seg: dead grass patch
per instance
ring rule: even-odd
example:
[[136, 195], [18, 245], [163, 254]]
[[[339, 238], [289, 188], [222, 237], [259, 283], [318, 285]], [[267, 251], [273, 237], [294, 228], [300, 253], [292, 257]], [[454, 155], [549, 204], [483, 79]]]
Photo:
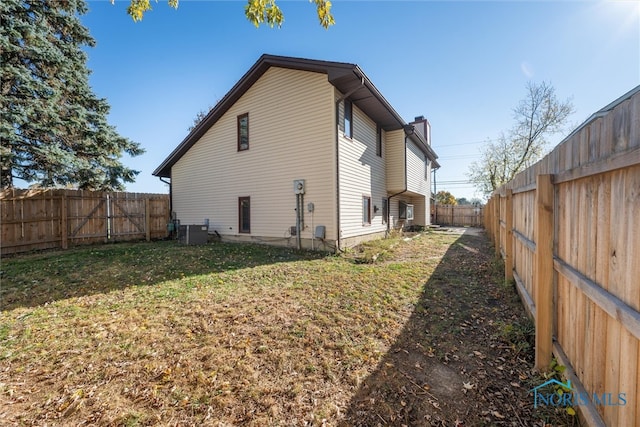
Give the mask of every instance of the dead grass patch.
[[[386, 254], [370, 263], [358, 263], [355, 259], [265, 246], [220, 244], [195, 247], [166, 242], [113, 245], [3, 259], [0, 292], [0, 425], [80, 425], [135, 426], [155, 425], [270, 426], [375, 425], [382, 419], [389, 425], [428, 425], [432, 422], [451, 424], [458, 418], [459, 406], [448, 406], [430, 398], [440, 392], [472, 411], [465, 414], [467, 425], [514, 421], [506, 406], [478, 407], [485, 393], [501, 392], [531, 367], [521, 347], [513, 358], [509, 346], [500, 344], [500, 336], [513, 337], [506, 323], [521, 316], [510, 295], [494, 282], [482, 244], [476, 252], [465, 250], [474, 242], [455, 243], [459, 236], [434, 233], [408, 240], [398, 239], [372, 243], [364, 251]], [[519, 409], [531, 406], [525, 390], [507, 402]], [[444, 387], [450, 375], [462, 381], [453, 388]], [[519, 415], [528, 426], [536, 422], [527, 411]], [[476, 387], [465, 391], [463, 383]]]
[[[187, 247], [165, 242], [98, 247], [62, 253], [44, 253], [3, 260], [2, 286], [0, 400], [0, 420], [24, 425], [93, 423], [100, 425], [203, 424], [238, 425], [319, 425], [339, 419], [355, 390], [380, 360], [413, 310], [424, 280], [437, 264], [437, 258], [420, 265], [401, 261], [384, 264], [360, 265], [343, 258], [276, 248], [218, 244], [204, 247]], [[433, 254], [442, 254], [447, 243], [433, 244]]]

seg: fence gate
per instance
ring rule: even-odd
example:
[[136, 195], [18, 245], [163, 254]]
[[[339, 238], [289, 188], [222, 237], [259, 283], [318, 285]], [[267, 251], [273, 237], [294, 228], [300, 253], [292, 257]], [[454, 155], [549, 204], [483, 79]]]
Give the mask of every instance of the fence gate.
[[[60, 216], [62, 222], [61, 233], [67, 232], [66, 240], [72, 244], [93, 243], [103, 242], [105, 238], [106, 227], [107, 207], [105, 193], [98, 192], [78, 191], [80, 192], [69, 194], [63, 194], [59, 196], [60, 206], [61, 211]], [[28, 203], [29, 199], [24, 200]]]
[[135, 198], [131, 198], [126, 194], [117, 195], [114, 193], [106, 194], [108, 218], [106, 239], [110, 241], [117, 241], [144, 238], [146, 235], [146, 224], [145, 219], [146, 215], [145, 204], [145, 199]]

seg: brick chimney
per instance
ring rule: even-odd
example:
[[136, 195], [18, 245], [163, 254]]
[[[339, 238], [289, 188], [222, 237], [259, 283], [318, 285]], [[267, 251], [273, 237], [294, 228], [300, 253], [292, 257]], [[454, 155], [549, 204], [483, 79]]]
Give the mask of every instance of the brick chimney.
[[427, 119], [423, 116], [418, 116], [409, 124], [413, 125], [417, 132], [421, 134], [425, 139], [427, 141], [427, 145], [431, 145], [431, 129], [430, 124]]

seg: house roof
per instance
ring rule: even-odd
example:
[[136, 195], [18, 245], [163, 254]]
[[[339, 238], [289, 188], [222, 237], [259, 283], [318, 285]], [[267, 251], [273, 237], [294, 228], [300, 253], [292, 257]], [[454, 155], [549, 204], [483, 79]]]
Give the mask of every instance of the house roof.
[[[264, 54], [259, 59], [232, 88], [171, 153], [152, 174], [161, 177], [170, 177], [171, 167], [194, 145], [269, 68], [274, 67], [286, 68], [327, 74], [328, 81], [342, 93], [347, 94], [354, 104], [363, 111], [386, 131], [397, 130], [409, 126], [391, 106], [357, 64], [270, 55]], [[435, 167], [439, 166], [436, 161], [437, 156], [421, 135], [416, 132], [410, 136], [433, 162]]]

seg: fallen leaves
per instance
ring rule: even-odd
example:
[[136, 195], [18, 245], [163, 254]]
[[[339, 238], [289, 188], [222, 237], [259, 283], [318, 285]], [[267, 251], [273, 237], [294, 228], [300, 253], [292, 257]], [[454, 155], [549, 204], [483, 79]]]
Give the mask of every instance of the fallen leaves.
[[[0, 403], [10, 423], [41, 424], [43, 420], [63, 418], [66, 424], [124, 425], [175, 424], [268, 425], [375, 425], [383, 421], [397, 425], [464, 425], [506, 423], [511, 410], [499, 402], [510, 400], [525, 424], [531, 421], [527, 362], [512, 358], [511, 347], [495, 339], [497, 318], [513, 319], [513, 307], [505, 306], [499, 314], [483, 302], [486, 293], [498, 302], [501, 291], [487, 275], [490, 254], [480, 240], [465, 240], [465, 245], [478, 251], [451, 248], [456, 237], [435, 234], [391, 245], [385, 241], [375, 262], [361, 264], [340, 257], [249, 245], [178, 246], [170, 242], [92, 248], [93, 256], [78, 252], [31, 257], [28, 264], [17, 258], [7, 263], [20, 282], [5, 292], [11, 294], [9, 309], [0, 313], [0, 355], [4, 364], [0, 372]], [[444, 365], [457, 379], [450, 384], [431, 375], [433, 365]], [[68, 274], [63, 267], [73, 265]]]
[[498, 412], [499, 411], [492, 411], [491, 414], [495, 417], [501, 419], [505, 419], [506, 417]]
[[[64, 299], [34, 310], [18, 308], [0, 314], [0, 326], [11, 321], [7, 338], [20, 334], [3, 353], [7, 369], [0, 373], [0, 382], [24, 369], [24, 385], [40, 383], [40, 390], [30, 395], [19, 395], [11, 384], [0, 397], [0, 405], [10, 407], [13, 415], [27, 421], [62, 416], [80, 423], [98, 419], [107, 424], [145, 423], [178, 418], [192, 425], [214, 418], [233, 425], [252, 418], [259, 425], [273, 416], [301, 426], [303, 419], [328, 424], [347, 406], [349, 394], [364, 381], [399, 333], [420, 293], [420, 281], [433, 267], [398, 263], [388, 268], [382, 264], [359, 266], [340, 258], [314, 253], [293, 253], [288, 249], [234, 245], [211, 247], [186, 247], [159, 243], [165, 248], [149, 257], [142, 254], [153, 246], [140, 244], [136, 260], [148, 258], [160, 275], [177, 279], [156, 282], [154, 286], [134, 287], [126, 283], [148, 283], [154, 276], [141, 271], [139, 281], [131, 278], [137, 273], [127, 267], [128, 255], [119, 259], [117, 245], [104, 249], [112, 254], [99, 259], [118, 266], [105, 268], [99, 263], [92, 265], [91, 280], [104, 280], [100, 286], [110, 292]], [[30, 274], [46, 271], [51, 254], [29, 268]], [[62, 396], [43, 405], [38, 400], [63, 386]], [[43, 367], [50, 373], [45, 383], [35, 373], [34, 366]], [[47, 352], [26, 351], [40, 342], [47, 342]], [[181, 267], [187, 270], [168, 272], [175, 267], [176, 251], [181, 253]], [[72, 287], [72, 292], [87, 292], [89, 288]], [[50, 287], [54, 301], [58, 292], [55, 284]], [[163, 252], [168, 257], [164, 262], [156, 258]], [[146, 269], [137, 260], [134, 269]], [[78, 259], [85, 255], [77, 251], [72, 258]], [[82, 274], [82, 268], [75, 268], [74, 275]], [[394, 285], [380, 287], [381, 280]], [[193, 275], [207, 269], [209, 273]]]
[[66, 417], [77, 411], [83, 404], [84, 391], [81, 388], [68, 395], [61, 397], [57, 404], [57, 410], [62, 417]]

